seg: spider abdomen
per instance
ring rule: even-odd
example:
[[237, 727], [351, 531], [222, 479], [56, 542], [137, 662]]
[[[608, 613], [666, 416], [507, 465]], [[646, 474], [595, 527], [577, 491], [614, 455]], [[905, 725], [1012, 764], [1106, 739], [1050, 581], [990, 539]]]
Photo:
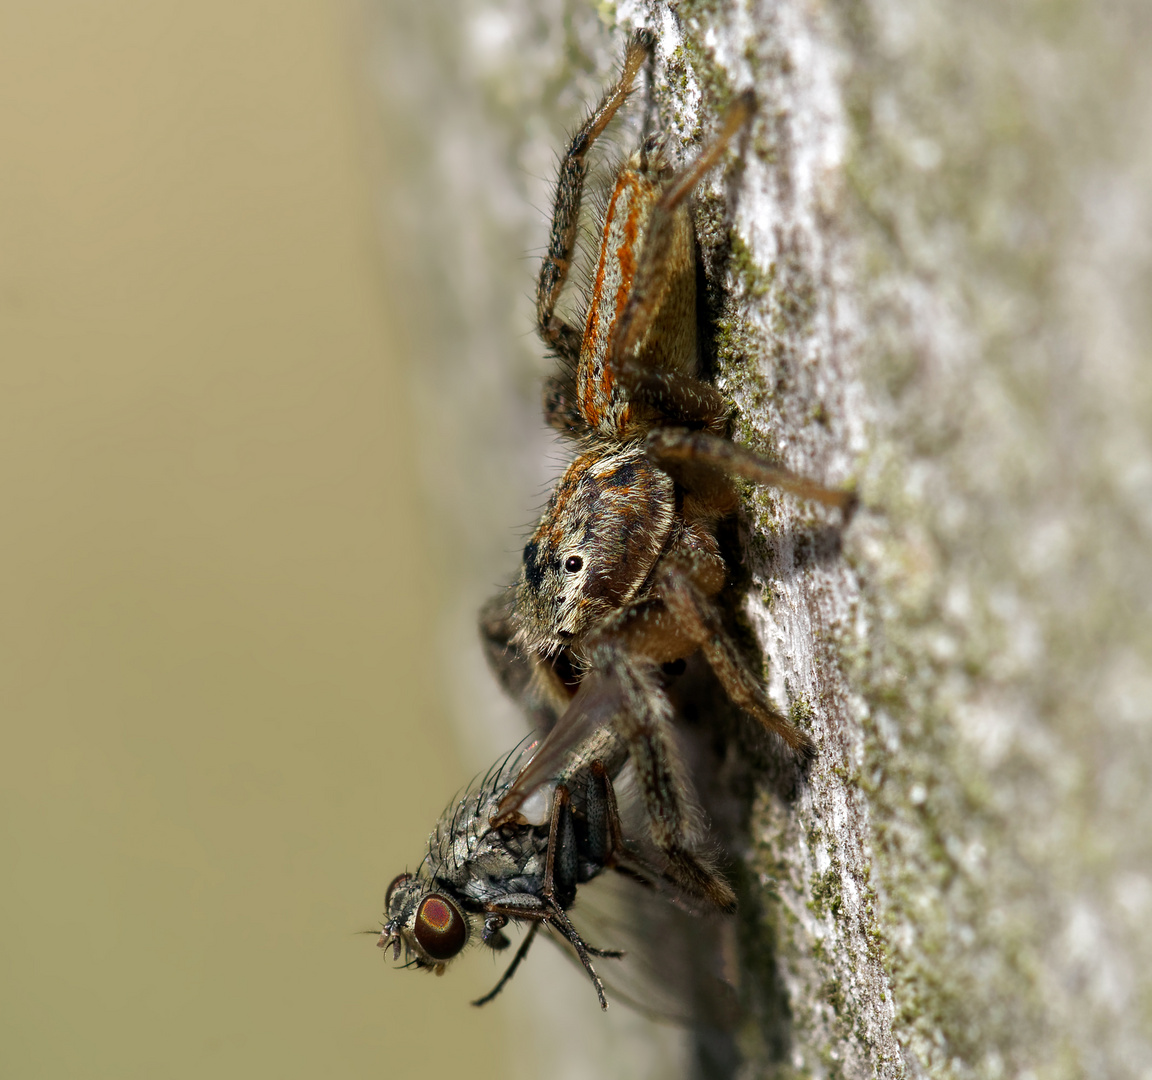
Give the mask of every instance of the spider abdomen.
[[[618, 323], [627, 303], [653, 212], [662, 193], [662, 169], [658, 162], [647, 162], [639, 151], [619, 173], [605, 209], [600, 246], [577, 367], [576, 385], [578, 410], [589, 427], [605, 435], [622, 437], [658, 417], [625, 390], [609, 358]], [[692, 377], [699, 373], [695, 313], [696, 293], [694, 236], [687, 209], [682, 206], [673, 211], [673, 229], [669, 257], [670, 272], [654, 304], [659, 313], [635, 349], [645, 369]]]

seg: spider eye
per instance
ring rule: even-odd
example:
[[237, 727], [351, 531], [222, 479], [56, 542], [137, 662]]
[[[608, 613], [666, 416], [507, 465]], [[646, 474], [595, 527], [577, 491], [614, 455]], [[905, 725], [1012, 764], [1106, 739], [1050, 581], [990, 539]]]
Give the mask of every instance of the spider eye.
[[565, 562], [564, 567], [567, 572], [574, 573], [579, 571], [583, 566], [583, 559], [577, 555], [570, 555]]
[[398, 886], [409, 880], [411, 875], [407, 873], [402, 873], [392, 880], [387, 889], [385, 899], [385, 910], [390, 909], [391, 900], [394, 893]]
[[439, 894], [431, 894], [422, 901], [417, 913], [414, 930], [415, 939], [429, 957], [437, 961], [445, 961], [455, 956], [464, 946], [467, 936], [467, 927], [463, 916], [453, 903]]

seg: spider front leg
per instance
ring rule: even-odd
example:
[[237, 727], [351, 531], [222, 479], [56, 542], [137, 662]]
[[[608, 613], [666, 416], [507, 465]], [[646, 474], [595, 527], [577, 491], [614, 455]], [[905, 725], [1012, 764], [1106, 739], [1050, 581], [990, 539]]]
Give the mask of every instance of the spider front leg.
[[673, 738], [671, 706], [659, 678], [656, 666], [660, 659], [678, 657], [694, 650], [692, 646], [684, 647], [683, 637], [664, 603], [652, 598], [631, 605], [595, 634], [590, 647], [594, 677], [614, 680], [621, 697], [615, 721], [621, 735], [627, 742], [647, 815], [650, 837], [665, 860], [663, 875], [683, 890], [727, 912], [735, 911], [737, 897], [723, 877], [693, 850], [699, 812]]
[[649, 31], [636, 31], [629, 40], [620, 77], [574, 135], [561, 162], [555, 195], [548, 249], [539, 274], [537, 292], [537, 328], [544, 342], [573, 366], [576, 362], [580, 348], [580, 332], [555, 316], [555, 309], [571, 265], [587, 168], [586, 155], [629, 94], [641, 67], [650, 52], [653, 39]]
[[[559, 661], [568, 659], [563, 655], [550, 662], [527, 654], [513, 644], [514, 628], [512, 624], [513, 594], [506, 590], [491, 599], [482, 607], [478, 621], [481, 641], [489, 667], [509, 697], [520, 704], [532, 726], [543, 732], [548, 732], [570, 704], [572, 694], [558, 668]], [[565, 667], [565, 673], [574, 679], [574, 674]]]

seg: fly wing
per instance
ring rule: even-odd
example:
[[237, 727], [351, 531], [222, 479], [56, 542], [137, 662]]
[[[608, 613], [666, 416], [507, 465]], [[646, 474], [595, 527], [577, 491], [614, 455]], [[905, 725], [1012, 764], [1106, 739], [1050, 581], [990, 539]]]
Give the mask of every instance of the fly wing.
[[[741, 1019], [735, 921], [678, 889], [664, 874], [664, 857], [651, 839], [648, 819], [632, 764], [623, 765], [614, 781], [621, 827], [627, 849], [648, 872], [642, 878], [607, 871], [581, 887], [573, 914], [578, 926], [588, 928], [594, 945], [624, 949], [628, 955], [619, 962], [605, 960], [598, 967], [611, 997], [655, 1021], [690, 1027], [696, 1054], [723, 1060], [727, 1049], [736, 1054], [731, 1034]], [[730, 1073], [719, 1066], [702, 1070], [702, 1076], [726, 1076]]]
[[[614, 678], [596, 675], [585, 678], [568, 708], [545, 738], [534, 756], [524, 768], [500, 803], [492, 819], [493, 826], [524, 818], [521, 812], [525, 802], [544, 787], [560, 780], [595, 757], [604, 757], [594, 749], [604, 740], [611, 744], [613, 757], [619, 757], [618, 740], [613, 734], [612, 723], [620, 704], [620, 690]], [[604, 763], [610, 775], [616, 771], [622, 759]]]
[[597, 959], [596, 967], [606, 987], [609, 1001], [622, 1003], [651, 1020], [693, 1028], [701, 1039], [717, 1046], [728, 1040], [741, 1019], [737, 980], [735, 919], [717, 914], [696, 915], [671, 899], [664, 888], [653, 889], [619, 874], [607, 873], [582, 886], [572, 913], [573, 921], [585, 942], [599, 948], [624, 950], [624, 957]]

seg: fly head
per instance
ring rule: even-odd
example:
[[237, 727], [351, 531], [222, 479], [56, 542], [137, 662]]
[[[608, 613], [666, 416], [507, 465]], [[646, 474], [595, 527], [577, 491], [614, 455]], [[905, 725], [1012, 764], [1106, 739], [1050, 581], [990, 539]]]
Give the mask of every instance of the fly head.
[[472, 929], [469, 918], [455, 898], [444, 891], [435, 890], [431, 881], [403, 873], [393, 880], [386, 893], [386, 920], [377, 945], [384, 949], [393, 948], [393, 959], [398, 959], [402, 945], [406, 956], [413, 955], [415, 966], [442, 972], [446, 963], [462, 951], [471, 937]]

